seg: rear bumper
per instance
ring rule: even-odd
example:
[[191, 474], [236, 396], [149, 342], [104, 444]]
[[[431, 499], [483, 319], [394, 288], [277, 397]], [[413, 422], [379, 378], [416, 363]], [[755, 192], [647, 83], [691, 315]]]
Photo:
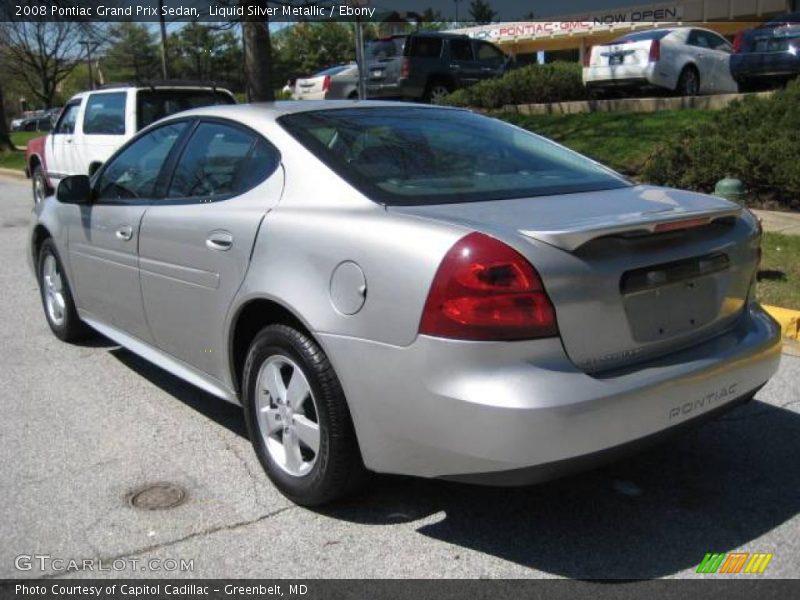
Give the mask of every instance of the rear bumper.
[[496, 484], [533, 482], [553, 478], [634, 449], [647, 439], [734, 407], [765, 383], [778, 367], [780, 352], [780, 327], [756, 304], [748, 306], [735, 328], [702, 344], [627, 371], [595, 378], [576, 369], [566, 356], [558, 339], [503, 343], [460, 342], [419, 336], [409, 347], [396, 347], [336, 336], [320, 337], [338, 372], [348, 398], [364, 460], [368, 468], [377, 471]]
[[748, 53], [731, 55], [730, 71], [735, 80], [742, 81], [755, 78], [782, 77], [791, 77], [800, 74], [800, 56], [785, 52], [766, 52], [762, 53]]
[[632, 88], [655, 87], [671, 87], [671, 83], [666, 73], [660, 72], [654, 62], [643, 66], [638, 65], [624, 66], [592, 66], [583, 68], [583, 81], [587, 88]]
[[373, 99], [400, 98], [404, 95], [399, 82], [387, 83], [373, 83], [367, 82], [367, 97]]
[[298, 100], [325, 100], [328, 92], [322, 91], [317, 92], [301, 93], [293, 93], [293, 99]]

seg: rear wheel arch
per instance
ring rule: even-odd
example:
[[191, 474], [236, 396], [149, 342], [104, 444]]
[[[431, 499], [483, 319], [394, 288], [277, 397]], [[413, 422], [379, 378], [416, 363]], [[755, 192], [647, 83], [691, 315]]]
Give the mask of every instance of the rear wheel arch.
[[427, 86], [431, 86], [435, 84], [443, 84], [450, 88], [451, 92], [455, 89], [455, 83], [454, 79], [451, 75], [443, 73], [434, 73], [429, 76], [427, 82]]
[[699, 69], [695, 63], [689, 60], [681, 69], [676, 83], [676, 92], [682, 92], [681, 88], [684, 76], [687, 71], [693, 71], [697, 77], [697, 82], [698, 94], [702, 83]]
[[314, 336], [304, 322], [292, 311], [282, 304], [274, 300], [266, 298], [254, 298], [239, 307], [231, 323], [229, 337], [229, 362], [235, 390], [241, 393], [243, 371], [249, 347], [256, 336], [264, 327], [274, 324], [282, 324], [290, 326], [305, 334], [321, 346], [318, 339]]
[[38, 154], [32, 154], [28, 162], [28, 173], [31, 177], [35, 168], [42, 165], [42, 162]]

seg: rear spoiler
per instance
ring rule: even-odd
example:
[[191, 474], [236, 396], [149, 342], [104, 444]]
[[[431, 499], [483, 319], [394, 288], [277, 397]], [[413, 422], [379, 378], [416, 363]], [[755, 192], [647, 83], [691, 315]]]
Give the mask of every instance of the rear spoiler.
[[607, 218], [583, 221], [566, 230], [518, 230], [522, 235], [571, 252], [576, 250], [588, 242], [598, 238], [610, 236], [630, 236], [649, 235], [703, 226], [720, 219], [740, 216], [742, 208], [735, 206], [730, 208], [693, 211], [688, 211], [677, 209], [660, 212], [656, 214], [648, 213], [638, 213], [618, 216], [612, 222]]

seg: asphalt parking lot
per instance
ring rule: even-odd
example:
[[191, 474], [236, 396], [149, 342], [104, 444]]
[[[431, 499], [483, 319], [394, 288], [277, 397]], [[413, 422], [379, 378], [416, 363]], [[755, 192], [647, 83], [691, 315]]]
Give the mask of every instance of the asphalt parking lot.
[[[646, 578], [691, 576], [706, 552], [769, 552], [775, 555], [762, 577], [797, 577], [800, 573], [800, 358], [785, 355], [778, 375], [759, 393], [755, 401], [645, 454], [569, 479], [524, 489], [494, 489], [392, 477], [377, 477], [366, 493], [345, 503], [313, 512], [290, 504], [270, 485], [249, 445], [240, 410], [199, 391], [102, 338], [79, 346], [64, 345], [51, 334], [43, 317], [36, 284], [25, 262], [27, 224], [31, 205], [29, 182], [0, 179], [0, 401], [3, 407], [0, 422], [0, 577], [190, 576], [199, 577], [417, 577]], [[141, 571], [131, 566], [120, 572], [17, 570], [15, 557], [35, 554], [67, 559], [192, 559], [192, 572]], [[186, 502], [168, 510], [150, 511], [130, 506], [130, 493], [152, 483], [174, 483], [187, 491]], [[464, 435], [480, 435], [479, 423]]]

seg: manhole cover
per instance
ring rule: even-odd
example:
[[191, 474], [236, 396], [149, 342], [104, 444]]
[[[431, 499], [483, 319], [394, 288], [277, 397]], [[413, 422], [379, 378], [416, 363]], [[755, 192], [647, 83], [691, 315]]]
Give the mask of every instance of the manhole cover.
[[133, 507], [146, 510], [160, 510], [173, 508], [183, 503], [186, 499], [187, 494], [184, 489], [174, 484], [166, 483], [158, 483], [145, 486], [139, 490], [133, 492], [130, 496], [130, 503]]

